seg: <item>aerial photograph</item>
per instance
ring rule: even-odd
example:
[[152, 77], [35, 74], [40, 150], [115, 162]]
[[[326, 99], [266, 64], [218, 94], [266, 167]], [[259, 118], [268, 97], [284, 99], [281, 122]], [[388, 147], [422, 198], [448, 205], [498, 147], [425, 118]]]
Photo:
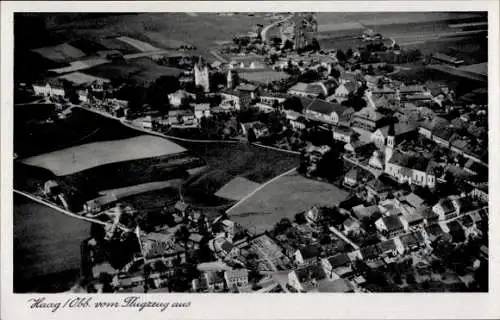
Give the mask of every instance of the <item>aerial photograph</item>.
[[488, 131], [488, 12], [463, 12], [108, 12], [82, 13], [18, 12], [14, 13], [13, 288], [15, 293], [306, 293], [447, 292], [489, 292]]

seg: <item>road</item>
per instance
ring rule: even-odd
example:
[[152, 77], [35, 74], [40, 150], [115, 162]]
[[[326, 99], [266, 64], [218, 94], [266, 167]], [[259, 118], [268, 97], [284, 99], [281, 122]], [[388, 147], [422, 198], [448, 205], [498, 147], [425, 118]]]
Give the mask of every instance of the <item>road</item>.
[[275, 22], [263, 28], [261, 32], [261, 37], [263, 42], [264, 42], [268, 41], [267, 36], [268, 31], [272, 28], [282, 23], [287, 21], [293, 17], [294, 17], [295, 14], [293, 13], [281, 20]]
[[[113, 226], [113, 224], [105, 222], [99, 220], [84, 216], [80, 214], [74, 213], [59, 207], [56, 205], [38, 197], [34, 195], [21, 191], [14, 189], [13, 191], [16, 193], [26, 197], [36, 202], [51, 208], [70, 217], [85, 221], [102, 225], [107, 226]], [[120, 224], [117, 224], [114, 226], [119, 228], [125, 232], [131, 232], [134, 231]]]
[[228, 63], [229, 61], [220, 55], [220, 54], [213, 50], [211, 50], [210, 53], [220, 61], [224, 63]]
[[357, 245], [348, 238], [343, 234], [336, 228], [332, 226], [330, 226], [329, 230], [333, 232], [335, 235], [343, 240], [347, 243], [351, 245], [354, 249], [354, 250], [358, 250], [359, 248], [359, 246]]

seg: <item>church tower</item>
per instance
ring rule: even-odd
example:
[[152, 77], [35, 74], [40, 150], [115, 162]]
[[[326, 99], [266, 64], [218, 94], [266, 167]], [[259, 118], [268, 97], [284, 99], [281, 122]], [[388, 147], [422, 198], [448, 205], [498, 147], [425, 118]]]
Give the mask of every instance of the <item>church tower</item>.
[[195, 85], [203, 87], [204, 92], [209, 92], [210, 88], [209, 83], [209, 73], [207, 64], [202, 61], [201, 57], [200, 56], [198, 63], [196, 63], [194, 67]]
[[235, 76], [233, 70], [229, 69], [227, 75], [227, 88], [229, 89], [233, 89], [235, 86]]
[[394, 124], [391, 124], [388, 131], [387, 141], [385, 151], [385, 163], [387, 164], [388, 162], [391, 158], [392, 157], [395, 145], [395, 131]]

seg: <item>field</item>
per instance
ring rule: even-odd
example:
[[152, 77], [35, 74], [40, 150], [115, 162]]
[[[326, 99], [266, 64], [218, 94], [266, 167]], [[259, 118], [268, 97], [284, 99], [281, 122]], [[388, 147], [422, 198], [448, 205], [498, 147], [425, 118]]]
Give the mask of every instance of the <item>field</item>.
[[86, 70], [85, 73], [99, 77], [107, 78], [113, 81], [123, 81], [133, 79], [139, 81], [153, 81], [161, 76], [168, 75], [177, 76], [183, 71], [179, 69], [163, 66], [157, 64], [149, 58], [140, 58], [132, 60], [116, 62], [103, 64]]
[[14, 292], [54, 292], [68, 290], [79, 277], [80, 261], [80, 245], [82, 241], [90, 236], [90, 223], [69, 217], [16, 194], [14, 201]]
[[85, 57], [85, 53], [78, 49], [68, 44], [64, 43], [59, 45], [50, 47], [45, 47], [32, 50], [39, 54], [43, 57], [49, 60], [56, 62], [67, 62]]
[[[51, 123], [42, 123], [31, 120], [43, 117], [43, 113], [38, 109], [38, 105], [28, 106], [16, 106], [14, 109], [14, 150], [18, 155], [20, 159], [71, 147], [78, 145], [101, 141], [130, 138], [142, 134], [137, 131], [121, 125], [118, 121], [112, 120], [80, 108], [73, 108], [70, 116], [63, 120], [55, 121]], [[48, 111], [46, 115], [49, 115], [50, 105], [42, 105], [41, 108]]]
[[295, 155], [241, 143], [230, 144], [224, 143], [206, 143], [188, 142], [178, 141], [179, 144], [189, 150], [192, 154], [205, 160], [209, 167], [199, 175], [192, 178], [183, 186], [185, 198], [192, 204], [202, 206], [216, 206], [227, 204], [227, 200], [221, 198], [213, 195], [220, 189], [231, 180], [238, 176], [242, 177], [259, 184], [263, 183], [288, 170], [299, 165], [299, 157]]
[[65, 39], [70, 40], [79, 38], [99, 42], [99, 39], [114, 37], [126, 36], [149, 43], [154, 47], [163, 48], [170, 48], [175, 47], [186, 42], [199, 48], [202, 53], [209, 54], [209, 48], [214, 46], [214, 41], [223, 40], [230, 40], [237, 34], [250, 32], [257, 24], [267, 25], [270, 20], [262, 15], [249, 16], [245, 14], [238, 14], [231, 16], [220, 16], [214, 13], [199, 13], [194, 17], [181, 12], [177, 13], [149, 13], [93, 16], [88, 14], [84, 19], [63, 19], [62, 14], [58, 18], [61, 23], [55, 29], [47, 25], [48, 29], [59, 39]]
[[133, 196], [134, 195], [150, 192], [156, 191], [168, 188], [174, 188], [180, 185], [180, 183], [183, 181], [179, 179], [173, 179], [173, 180], [153, 182], [146, 183], [130, 186], [100, 191], [99, 194], [101, 195], [114, 194], [118, 200], [120, 199]]
[[133, 46], [125, 42], [121, 41], [114, 37], [110, 37], [108, 38], [102, 38], [96, 39], [97, 43], [98, 43], [104, 47], [109, 50], [117, 50], [121, 52], [123, 54], [129, 54], [138, 53], [141, 51], [139, 50]]
[[44, 168], [51, 171], [58, 176], [68, 175], [95, 167], [118, 162], [157, 157], [184, 152], [185, 149], [173, 143], [168, 140], [152, 136], [144, 135], [126, 139], [101, 142], [96, 142], [77, 146], [48, 153], [21, 160], [25, 164]]
[[233, 179], [216, 192], [215, 195], [219, 197], [237, 201], [243, 198], [260, 186], [260, 185], [254, 182], [249, 180], [242, 177], [236, 177]]
[[328, 183], [308, 179], [296, 173], [283, 176], [267, 185], [252, 196], [228, 212], [231, 219], [247, 227], [253, 232], [259, 233], [270, 229], [281, 219], [286, 217], [293, 220], [295, 214], [306, 210], [315, 205], [322, 205], [329, 206], [336, 205], [347, 198], [348, 193]]
[[124, 42], [132, 46], [141, 52], [144, 52], [155, 51], [159, 49], [155, 47], [146, 42], [141, 41], [136, 39], [124, 36], [122, 37], [118, 37], [117, 40]]
[[84, 85], [88, 85], [96, 81], [100, 81], [104, 83], [108, 83], [110, 82], [108, 79], [89, 75], [79, 72], [74, 72], [59, 77], [59, 79], [63, 79], [78, 86]]

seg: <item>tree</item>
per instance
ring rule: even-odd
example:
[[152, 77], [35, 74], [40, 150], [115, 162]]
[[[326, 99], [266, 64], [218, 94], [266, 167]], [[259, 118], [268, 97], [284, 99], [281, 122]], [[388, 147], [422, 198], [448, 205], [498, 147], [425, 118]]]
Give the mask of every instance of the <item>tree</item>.
[[183, 225], [178, 229], [177, 229], [174, 235], [176, 239], [176, 241], [181, 242], [184, 244], [184, 248], [186, 249], [187, 247], [187, 243], [189, 239], [190, 233], [189, 229], [184, 225]]
[[148, 88], [147, 95], [147, 100], [151, 107], [156, 110], [164, 112], [167, 112], [169, 105], [168, 94], [172, 93], [176, 91], [180, 88], [180, 84], [177, 78], [172, 76], [161, 76]]
[[341, 76], [341, 75], [340, 71], [336, 68], [332, 67], [331, 69], [330, 76], [332, 76], [337, 79]]
[[347, 52], [346, 53], [347, 59], [349, 59], [353, 57], [353, 52], [352, 48], [348, 48]]
[[251, 129], [248, 129], [247, 136], [248, 142], [251, 143], [255, 142], [257, 139], [255, 132], [253, 128], [249, 128]]
[[294, 221], [298, 224], [304, 224], [306, 223], [306, 219], [304, 213], [300, 212], [302, 213], [299, 213], [295, 214], [294, 219]]
[[340, 61], [345, 61], [347, 60], [347, 56], [346, 55], [343, 51], [339, 49], [336, 54], [337, 59]]
[[275, 225], [274, 229], [274, 233], [277, 235], [283, 233], [287, 230], [292, 226], [291, 220], [287, 218], [283, 218]]
[[327, 152], [325, 154], [319, 162], [317, 167], [316, 174], [321, 177], [331, 180], [335, 178], [344, 171], [342, 170], [343, 166], [343, 162], [340, 154], [337, 148], [333, 147]]
[[304, 108], [301, 100], [297, 97], [290, 97], [292, 98], [287, 98], [283, 103], [283, 108], [286, 110], [292, 110], [301, 113], [303, 112], [303, 108]]

